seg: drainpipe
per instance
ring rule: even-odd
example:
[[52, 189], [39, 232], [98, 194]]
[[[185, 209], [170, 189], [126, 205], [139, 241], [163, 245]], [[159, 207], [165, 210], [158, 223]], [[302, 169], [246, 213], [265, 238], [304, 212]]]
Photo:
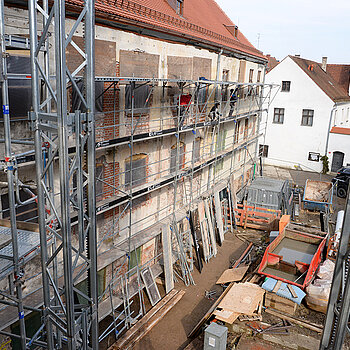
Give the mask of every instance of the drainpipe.
[[[222, 48], [218, 54], [217, 61], [217, 68], [216, 77], [216, 81], [219, 81], [220, 79], [219, 72], [220, 74], [220, 68], [221, 58], [223, 51], [223, 49]], [[216, 83], [215, 90], [215, 102], [217, 101], [218, 97], [218, 86]]]
[[331, 111], [329, 121], [327, 136], [326, 140], [325, 151], [325, 156], [327, 156], [328, 151], [329, 137], [332, 121], [333, 116], [333, 112], [335, 111], [337, 107], [337, 103], [335, 103]]

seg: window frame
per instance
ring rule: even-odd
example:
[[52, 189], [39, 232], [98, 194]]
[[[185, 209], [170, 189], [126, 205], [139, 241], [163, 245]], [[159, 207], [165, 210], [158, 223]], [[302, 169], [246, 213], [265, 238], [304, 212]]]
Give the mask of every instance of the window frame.
[[269, 145], [267, 145], [259, 144], [259, 157], [264, 158], [268, 158]]
[[[284, 122], [285, 108], [277, 107], [275, 109], [274, 107], [273, 123], [276, 124], [283, 124]], [[278, 110], [278, 114], [277, 112]], [[282, 112], [284, 113], [281, 113]]]
[[[184, 143], [180, 141], [179, 144], [179, 154], [177, 158], [177, 152], [178, 146], [177, 148], [177, 143], [170, 147], [170, 156], [169, 163], [170, 161], [169, 168], [169, 173], [172, 174], [176, 173], [176, 171], [180, 171], [184, 167], [185, 163], [185, 143]], [[175, 151], [175, 157], [171, 154]], [[174, 158], [176, 164], [172, 164]], [[176, 157], [178, 161], [177, 163], [176, 161]], [[183, 150], [182, 152], [181, 154], [181, 150]]]
[[[307, 126], [312, 127], [313, 125], [314, 114], [314, 110], [312, 109], [303, 109], [302, 112], [301, 126]], [[308, 114], [306, 114], [306, 112], [308, 113], [312, 112], [312, 115]], [[305, 121], [306, 119], [306, 123]], [[311, 124], [310, 122], [311, 120]]]
[[[131, 157], [126, 158], [124, 162], [125, 171], [124, 174], [124, 185], [126, 190], [130, 190], [132, 185], [133, 188], [136, 187], [140, 186], [146, 183], [147, 183], [147, 154], [143, 153], [138, 153], [140, 154], [135, 154]], [[128, 171], [130, 173], [129, 169], [131, 168], [127, 169], [127, 165], [135, 162], [142, 161], [140, 160], [144, 161], [144, 165], [136, 167], [132, 166], [132, 183], [131, 183], [130, 179], [130, 175], [131, 174], [127, 175]], [[144, 177], [135, 180], [134, 175], [136, 171], [141, 169], [144, 169]], [[137, 183], [134, 182], [136, 181]]]
[[291, 82], [292, 81], [282, 81], [281, 92], [290, 92]]
[[[125, 86], [125, 91], [124, 95], [125, 99], [125, 111], [127, 116], [130, 117], [132, 113], [132, 91], [134, 94], [134, 106], [133, 115], [142, 115], [147, 116], [150, 112], [152, 93], [152, 87], [147, 84], [134, 84], [132, 83]], [[135, 103], [137, 100], [136, 94], [145, 89], [147, 89], [147, 96], [143, 102], [142, 106]]]

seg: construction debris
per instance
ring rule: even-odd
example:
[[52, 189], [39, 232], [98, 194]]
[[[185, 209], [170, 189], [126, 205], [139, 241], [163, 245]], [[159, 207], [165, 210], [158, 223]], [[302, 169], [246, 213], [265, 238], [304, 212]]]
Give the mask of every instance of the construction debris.
[[259, 308], [260, 303], [262, 302], [265, 291], [260, 287], [258, 285], [247, 282], [243, 283], [234, 284], [227, 294], [225, 296], [218, 305], [213, 313], [217, 319], [221, 320], [230, 324], [234, 322], [240, 315], [253, 315]]
[[228, 269], [224, 271], [217, 281], [216, 284], [223, 284], [231, 282], [241, 281], [244, 276], [246, 273], [249, 267], [250, 266], [243, 266], [245, 267], [240, 267]]

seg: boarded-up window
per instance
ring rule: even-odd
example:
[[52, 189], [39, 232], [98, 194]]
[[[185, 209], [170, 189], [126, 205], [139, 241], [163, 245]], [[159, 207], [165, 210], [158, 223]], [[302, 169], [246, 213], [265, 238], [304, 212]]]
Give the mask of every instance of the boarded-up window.
[[134, 110], [134, 114], [145, 114], [149, 113], [150, 91], [150, 85], [134, 85], [128, 84], [125, 89], [125, 108], [128, 115], [132, 114], [131, 113], [132, 107], [132, 96], [134, 96], [134, 102], [133, 106]]
[[119, 56], [120, 66], [120, 76], [125, 77], [133, 77], [131, 76], [146, 78], [158, 78], [159, 74], [159, 62], [160, 56], [156, 55], [150, 54], [143, 52], [120, 50]]
[[201, 148], [200, 150], [201, 142], [201, 138], [196, 138], [193, 142], [193, 148], [192, 152], [193, 162], [196, 162], [200, 160]]
[[[109, 41], [95, 39], [95, 76], [116, 76], [116, 43]], [[68, 68], [72, 72], [83, 62], [83, 58], [79, 52], [69, 43], [66, 50], [66, 59]], [[84, 52], [84, 43], [83, 38], [75, 36], [73, 38], [74, 43], [78, 45]]]
[[193, 57], [193, 74], [192, 76], [194, 80], [197, 80], [203, 77], [207, 79], [211, 79], [211, 68], [212, 60], [210, 59], [198, 57]]
[[125, 160], [125, 184], [126, 188], [130, 188], [131, 181], [132, 179], [132, 186], [138, 186], [142, 184], [146, 183], [146, 163], [147, 155], [145, 154], [140, 154], [132, 156], [132, 162], [130, 157]]
[[[11, 119], [17, 118], [18, 119], [24, 119], [28, 118], [28, 113], [31, 108], [31, 83], [30, 79], [9, 79], [8, 83], [9, 89], [9, 99], [10, 115]], [[30, 52], [27, 50], [12, 50], [8, 51], [7, 64], [8, 73], [20, 74], [24, 74], [31, 75], [30, 56]], [[2, 99], [1, 88], [0, 91], [0, 103], [2, 106]], [[2, 107], [1, 109], [1, 119], [2, 117]]]
[[177, 171], [175, 170], [179, 170], [184, 166], [185, 160], [185, 147], [184, 143], [180, 142], [179, 145], [179, 149], [176, 144], [171, 147], [170, 158], [170, 173], [173, 173]]
[[200, 112], [204, 112], [206, 107], [206, 102], [208, 94], [208, 86], [209, 85], [200, 83], [198, 87], [198, 89], [196, 95], [195, 94], [196, 99], [196, 103], [198, 103], [198, 107], [200, 111]]
[[240, 63], [238, 75], [238, 82], [244, 82], [245, 78], [246, 65], [246, 61], [245, 60], [241, 60]]
[[[96, 81], [95, 84], [95, 111], [98, 112], [102, 112], [103, 110], [103, 102], [104, 82], [100, 81]], [[86, 112], [86, 109], [81, 100], [75, 88], [73, 86], [72, 88], [72, 94], [71, 111], [73, 112], [76, 110], [81, 110], [82, 112]], [[78, 81], [80, 82], [77, 82], [77, 86], [84, 96], [84, 85], [82, 81]]]
[[168, 79], [192, 79], [192, 64], [193, 62], [192, 57], [167, 56]]

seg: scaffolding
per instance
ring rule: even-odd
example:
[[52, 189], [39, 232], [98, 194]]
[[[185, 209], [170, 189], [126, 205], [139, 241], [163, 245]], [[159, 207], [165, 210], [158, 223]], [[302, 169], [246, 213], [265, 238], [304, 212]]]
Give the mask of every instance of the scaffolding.
[[[81, 11], [68, 32], [66, 27], [65, 1], [56, 0], [52, 3], [29, 0], [30, 38], [6, 36], [4, 30], [4, 2], [1, 6], [2, 93], [6, 154], [1, 166], [7, 175], [10, 217], [10, 227], [5, 228], [0, 224], [6, 243], [0, 250], [0, 277], [8, 277], [8, 285], [2, 292], [0, 319], [6, 321], [0, 328], [0, 333], [20, 340], [23, 349], [32, 345], [54, 349], [69, 348], [98, 349], [98, 344], [113, 332], [115, 339], [146, 313], [143, 291], [145, 287], [151, 303], [157, 302], [159, 293], [154, 279], [162, 273], [162, 253], [158, 252], [147, 262], [140, 262], [135, 249], [160, 234], [164, 225], [169, 227], [172, 253], [175, 257], [173, 278], [183, 280], [186, 285], [195, 284], [192, 275], [195, 259], [200, 270], [202, 262], [197, 241], [205, 241], [205, 264], [216, 254], [214, 213], [220, 218], [218, 223], [221, 243], [225, 232], [235, 223], [231, 195], [219, 196], [223, 189], [234, 190], [228, 182], [236, 172], [242, 173], [241, 188], [247, 181], [247, 164], [256, 164], [258, 139], [264, 134], [260, 122], [266, 101], [270, 100], [274, 85], [199, 79], [195, 80], [127, 77], [96, 77], [94, 71], [94, 0], [84, 0]], [[22, 140], [11, 140], [7, 81], [11, 78], [6, 69], [6, 47], [31, 48], [32, 110], [29, 117], [34, 133], [35, 150], [14, 154], [11, 145]], [[24, 265], [39, 254], [41, 263], [41, 287], [24, 296], [21, 289]], [[144, 142], [175, 138], [169, 155], [145, 164], [138, 154]], [[149, 196], [165, 189], [171, 189], [172, 201], [140, 218], [134, 215], [135, 208]], [[27, 188], [18, 178], [18, 168], [35, 165], [36, 173], [36, 194], [30, 191], [30, 199], [24, 203], [16, 195], [18, 188]], [[16, 208], [29, 202], [37, 203], [39, 228], [24, 229], [16, 220]], [[109, 176], [96, 176], [96, 153], [109, 150], [113, 153], [113, 170]], [[67, 67], [65, 50], [69, 43], [81, 54], [83, 61], [73, 73]], [[26, 333], [25, 314], [40, 312], [42, 324], [31, 337]], [[96, 233], [96, 218], [113, 209], [113, 223], [98, 237]], [[99, 291], [98, 271], [112, 263], [112, 276], [103, 290]], [[115, 148], [129, 154], [125, 170], [117, 169]], [[112, 102], [101, 112], [95, 111], [96, 101], [112, 91]], [[84, 27], [83, 47], [77, 45], [73, 38], [80, 24]], [[17, 321], [20, 327], [19, 335], [4, 330]], [[182, 139], [193, 134], [192, 148], [185, 149]], [[117, 247], [110, 247], [105, 242], [120, 236]], [[103, 84], [103, 90], [98, 97], [94, 89], [97, 83]], [[196, 220], [194, 211], [204, 198], [204, 202]], [[110, 321], [102, 330], [98, 323], [108, 317]], [[85, 292], [76, 286], [84, 281], [88, 284]], [[74, 96], [78, 103], [74, 108], [68, 98]], [[232, 135], [226, 136], [226, 125], [231, 125]], [[50, 45], [55, 48], [55, 57], [50, 57]], [[142, 90], [144, 97], [140, 100], [135, 96]], [[144, 171], [147, 166], [158, 171]], [[40, 17], [42, 28], [36, 28]], [[209, 231], [208, 237], [199, 234]], [[102, 191], [97, 193], [98, 184]]]

